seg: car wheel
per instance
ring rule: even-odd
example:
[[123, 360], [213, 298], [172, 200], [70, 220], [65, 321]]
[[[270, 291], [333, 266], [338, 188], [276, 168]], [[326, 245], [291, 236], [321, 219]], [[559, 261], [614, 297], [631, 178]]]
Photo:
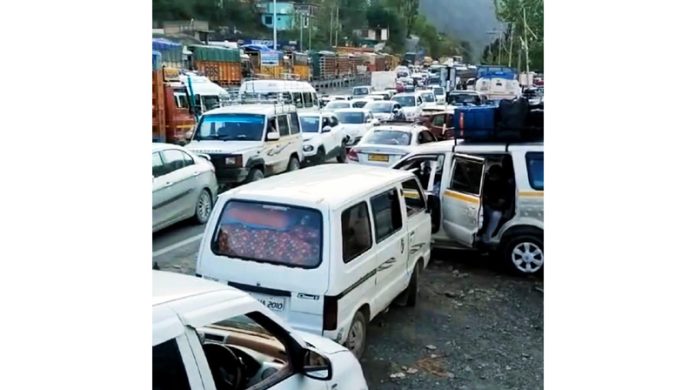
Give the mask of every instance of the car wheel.
[[419, 261], [414, 268], [413, 272], [410, 279], [409, 284], [406, 291], [407, 296], [406, 299], [406, 307], [415, 307], [417, 301], [418, 287], [419, 276], [421, 265]]
[[297, 157], [292, 156], [288, 164], [287, 170], [288, 172], [293, 171], [300, 169], [300, 163]]
[[264, 178], [264, 173], [258, 168], [253, 168], [249, 174], [248, 178], [248, 182], [252, 182], [260, 180]]
[[316, 160], [318, 164], [322, 164], [326, 162], [326, 154], [323, 147], [320, 147], [317, 152], [317, 155]]
[[527, 275], [536, 273], [543, 269], [544, 260], [543, 249], [543, 239], [537, 235], [529, 234], [522, 234], [512, 238], [506, 242], [503, 248], [503, 252], [504, 260], [511, 269], [517, 273]]
[[367, 322], [364, 312], [358, 310], [353, 320], [349, 329], [345, 345], [354, 355], [357, 359], [361, 358], [366, 346]]
[[337, 157], [337, 161], [340, 163], [345, 163], [346, 161], [346, 149], [344, 144], [341, 144], [339, 155]]
[[208, 220], [210, 216], [212, 209], [212, 203], [213, 205], [211, 194], [208, 190], [204, 189], [199, 196], [196, 203], [194, 216], [197, 223], [201, 224], [205, 224]]

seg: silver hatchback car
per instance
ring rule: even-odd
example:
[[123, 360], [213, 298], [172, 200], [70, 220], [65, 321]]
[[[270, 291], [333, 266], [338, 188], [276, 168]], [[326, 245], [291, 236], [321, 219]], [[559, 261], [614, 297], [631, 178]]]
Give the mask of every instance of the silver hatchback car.
[[218, 187], [214, 167], [210, 161], [199, 155], [193, 154], [181, 147], [169, 144], [153, 143], [152, 148], [152, 174], [153, 178], [152, 197], [152, 226], [153, 232], [157, 231], [183, 220], [192, 219], [196, 222], [202, 224], [207, 222], [217, 195]]

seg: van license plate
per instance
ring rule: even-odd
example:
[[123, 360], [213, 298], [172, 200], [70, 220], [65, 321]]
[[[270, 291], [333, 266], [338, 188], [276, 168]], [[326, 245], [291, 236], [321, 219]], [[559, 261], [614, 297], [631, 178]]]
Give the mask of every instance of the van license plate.
[[388, 162], [389, 161], [389, 157], [388, 155], [380, 154], [369, 154], [368, 157], [368, 161]]
[[286, 307], [286, 298], [282, 297], [267, 296], [267, 295], [252, 294], [256, 299], [269, 309], [275, 312], [281, 313], [285, 311]]

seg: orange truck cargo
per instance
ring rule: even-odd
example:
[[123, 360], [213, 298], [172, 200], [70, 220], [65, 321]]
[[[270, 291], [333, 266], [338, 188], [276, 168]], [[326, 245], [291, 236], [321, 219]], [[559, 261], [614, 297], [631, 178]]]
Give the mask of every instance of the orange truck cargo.
[[163, 142], [179, 144], [186, 141], [186, 133], [194, 128], [195, 122], [194, 115], [189, 111], [190, 104], [190, 100], [187, 89], [184, 84], [179, 81], [178, 76], [179, 72], [175, 69], [153, 69], [152, 80], [152, 104], [153, 108], [152, 129], [152, 142]]

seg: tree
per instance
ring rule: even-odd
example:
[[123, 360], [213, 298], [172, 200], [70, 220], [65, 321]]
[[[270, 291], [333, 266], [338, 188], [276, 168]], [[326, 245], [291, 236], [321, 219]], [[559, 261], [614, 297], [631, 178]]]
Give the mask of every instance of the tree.
[[[523, 38], [526, 31], [529, 48], [530, 67], [535, 70], [543, 71], [543, 0], [493, 0], [495, 6], [497, 18], [508, 25], [510, 34], [507, 37], [509, 41], [512, 36], [512, 48], [513, 58], [516, 58], [522, 45], [520, 38]], [[525, 30], [524, 16], [526, 16], [526, 28]]]

